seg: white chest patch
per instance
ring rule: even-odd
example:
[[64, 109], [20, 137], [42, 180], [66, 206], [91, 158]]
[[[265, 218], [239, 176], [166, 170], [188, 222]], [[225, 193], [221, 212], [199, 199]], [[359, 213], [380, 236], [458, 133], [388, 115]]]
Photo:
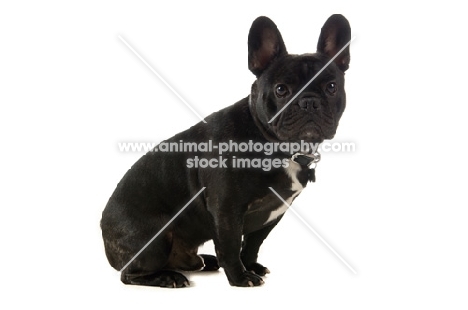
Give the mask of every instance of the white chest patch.
[[287, 174], [292, 181], [291, 190], [295, 193], [290, 197], [282, 197], [288, 204], [281, 204], [279, 208], [275, 210], [270, 213], [269, 217], [265, 223], [266, 224], [274, 220], [279, 216], [285, 213], [288, 208], [288, 205], [290, 205], [296, 196], [300, 194], [304, 187], [302, 185], [299, 181], [297, 177], [298, 172], [302, 169], [300, 165], [294, 162], [290, 161], [289, 160], [289, 164], [287, 168], [285, 168]]

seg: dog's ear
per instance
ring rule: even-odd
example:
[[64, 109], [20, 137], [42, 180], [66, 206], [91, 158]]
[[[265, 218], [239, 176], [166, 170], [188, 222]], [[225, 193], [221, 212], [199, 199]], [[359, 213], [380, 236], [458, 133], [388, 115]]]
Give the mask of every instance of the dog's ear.
[[[322, 53], [331, 58], [335, 56], [351, 39], [351, 31], [349, 23], [345, 17], [339, 14], [335, 14], [330, 16], [322, 28], [317, 47], [317, 52]], [[349, 45], [333, 60], [339, 68], [344, 72], [348, 69], [350, 60], [350, 50]]]
[[287, 54], [287, 51], [281, 35], [274, 22], [267, 17], [261, 16], [256, 19], [251, 26], [248, 38], [248, 64], [250, 71], [258, 77], [274, 60], [280, 56]]

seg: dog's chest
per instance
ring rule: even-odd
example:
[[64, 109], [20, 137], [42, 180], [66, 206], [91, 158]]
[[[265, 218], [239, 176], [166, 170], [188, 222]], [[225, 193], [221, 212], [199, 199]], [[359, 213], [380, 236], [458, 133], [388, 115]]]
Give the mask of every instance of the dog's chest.
[[269, 216], [265, 223], [266, 224], [277, 219], [280, 215], [284, 214], [295, 198], [300, 194], [304, 187], [298, 179], [298, 174], [301, 170], [301, 166], [295, 163], [290, 163], [288, 167], [285, 170], [287, 175], [291, 181], [291, 185], [290, 189], [293, 194], [288, 197], [281, 197], [286, 201], [287, 205], [278, 197], [273, 193], [278, 200], [281, 204], [278, 208], [270, 212]]
[[286, 204], [271, 190], [263, 197], [252, 202], [249, 207], [246, 219], [246, 224], [249, 226], [256, 226], [254, 227], [246, 227], [247, 230], [255, 230], [271, 223], [286, 212], [288, 208], [305, 187], [307, 183], [307, 169], [294, 162], [289, 162], [288, 168], [284, 168], [284, 175], [281, 179], [284, 181], [270, 187], [286, 202]]

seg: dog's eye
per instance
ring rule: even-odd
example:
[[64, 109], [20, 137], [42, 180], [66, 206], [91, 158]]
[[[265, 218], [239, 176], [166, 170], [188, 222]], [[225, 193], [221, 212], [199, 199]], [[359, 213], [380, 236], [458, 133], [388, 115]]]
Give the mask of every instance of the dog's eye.
[[332, 82], [331, 82], [329, 83], [328, 83], [326, 87], [328, 92], [331, 92], [329, 93], [334, 94], [336, 91], [337, 90], [336, 83]]
[[287, 86], [283, 84], [278, 84], [276, 87], [276, 93], [277, 97], [281, 98], [287, 96], [289, 93]]

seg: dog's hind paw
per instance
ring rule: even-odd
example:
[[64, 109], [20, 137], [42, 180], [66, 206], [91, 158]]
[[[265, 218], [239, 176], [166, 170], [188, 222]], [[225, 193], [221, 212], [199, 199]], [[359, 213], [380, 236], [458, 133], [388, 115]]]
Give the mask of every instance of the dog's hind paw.
[[190, 283], [186, 277], [180, 273], [174, 271], [168, 270], [164, 270], [155, 273], [144, 275], [126, 275], [126, 281], [122, 281], [126, 284], [138, 285], [153, 286], [157, 286], [167, 288], [180, 288], [190, 286]]

